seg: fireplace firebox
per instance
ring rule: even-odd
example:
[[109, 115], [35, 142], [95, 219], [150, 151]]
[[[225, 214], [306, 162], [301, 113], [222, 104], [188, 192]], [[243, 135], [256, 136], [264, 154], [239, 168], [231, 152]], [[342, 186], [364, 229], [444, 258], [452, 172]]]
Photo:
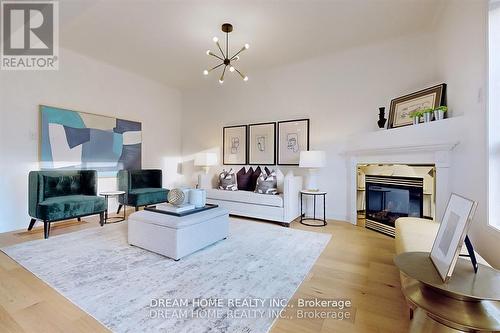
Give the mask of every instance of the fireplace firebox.
[[366, 219], [365, 226], [370, 229], [395, 237], [395, 221], [400, 217], [423, 217], [423, 194], [424, 182], [423, 178], [404, 177], [394, 176], [378, 176], [366, 175], [365, 179], [366, 199]]

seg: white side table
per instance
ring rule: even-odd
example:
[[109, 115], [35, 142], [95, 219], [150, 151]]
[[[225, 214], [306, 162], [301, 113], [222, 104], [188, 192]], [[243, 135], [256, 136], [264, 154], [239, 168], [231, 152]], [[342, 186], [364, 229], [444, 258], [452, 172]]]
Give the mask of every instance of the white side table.
[[123, 217], [121, 216], [116, 216], [110, 217], [108, 216], [108, 212], [109, 198], [112, 197], [118, 197], [125, 194], [127, 192], [121, 191], [107, 191], [103, 192], [100, 192], [99, 195], [104, 197], [106, 201], [106, 208], [104, 222], [106, 225], [108, 222], [108, 220], [113, 219], [113, 223], [120, 222], [124, 221], [126, 218], [126, 210], [124, 206], [123, 213], [124, 211]]
[[[307, 226], [319, 227], [327, 225], [326, 216], [326, 196], [327, 192], [323, 191], [315, 191], [301, 190], [300, 193], [300, 201], [301, 205], [300, 218], [300, 223]], [[307, 217], [303, 211], [303, 195], [308, 196], [313, 196], [313, 218]], [[316, 196], [323, 196], [323, 219], [316, 218]], [[324, 222], [321, 224], [313, 224], [302, 222], [307, 220], [314, 221], [319, 221]]]

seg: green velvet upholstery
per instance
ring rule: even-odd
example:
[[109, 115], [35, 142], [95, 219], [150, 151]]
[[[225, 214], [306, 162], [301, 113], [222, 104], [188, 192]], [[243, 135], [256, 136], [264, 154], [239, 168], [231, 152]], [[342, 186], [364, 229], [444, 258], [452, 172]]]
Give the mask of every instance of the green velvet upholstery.
[[68, 195], [66, 196], [51, 197], [39, 203], [38, 208], [38, 218], [45, 221], [54, 221], [95, 214], [106, 210], [106, 203], [104, 198], [96, 196], [78, 195]]
[[152, 169], [148, 170], [120, 170], [118, 173], [118, 189], [126, 192], [125, 195], [119, 197], [119, 203], [123, 205], [136, 207], [150, 205], [167, 201], [168, 190], [163, 188], [162, 187], [162, 170]]
[[47, 239], [50, 226], [50, 222], [80, 217], [97, 214], [101, 214], [101, 224], [103, 223], [102, 218], [102, 213], [107, 210], [105, 198], [97, 196], [97, 172], [94, 170], [52, 170], [48, 171], [33, 171], [29, 173], [29, 185], [28, 198], [29, 214], [32, 218], [29, 229], [33, 228], [34, 220], [41, 220], [49, 224], [45, 234]]

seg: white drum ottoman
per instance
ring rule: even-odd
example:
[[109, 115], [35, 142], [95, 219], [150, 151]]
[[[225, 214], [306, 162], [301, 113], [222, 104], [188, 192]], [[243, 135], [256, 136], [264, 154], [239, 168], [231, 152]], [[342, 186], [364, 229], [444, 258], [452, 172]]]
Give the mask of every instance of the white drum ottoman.
[[178, 260], [183, 257], [199, 250], [220, 240], [227, 238], [229, 230], [229, 218], [228, 211], [220, 207], [219, 207], [180, 217], [145, 210], [136, 212], [131, 214], [128, 219], [128, 240], [129, 244]]

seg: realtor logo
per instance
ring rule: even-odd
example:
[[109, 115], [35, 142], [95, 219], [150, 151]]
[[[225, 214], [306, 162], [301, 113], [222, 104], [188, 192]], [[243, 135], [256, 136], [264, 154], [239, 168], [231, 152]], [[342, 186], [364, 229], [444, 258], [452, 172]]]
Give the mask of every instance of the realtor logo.
[[1, 1], [2, 12], [0, 69], [5, 70], [58, 70], [58, 55], [59, 51], [58, 38], [58, 2], [54, 1], [39, 1], [35, 2], [15, 1]]

